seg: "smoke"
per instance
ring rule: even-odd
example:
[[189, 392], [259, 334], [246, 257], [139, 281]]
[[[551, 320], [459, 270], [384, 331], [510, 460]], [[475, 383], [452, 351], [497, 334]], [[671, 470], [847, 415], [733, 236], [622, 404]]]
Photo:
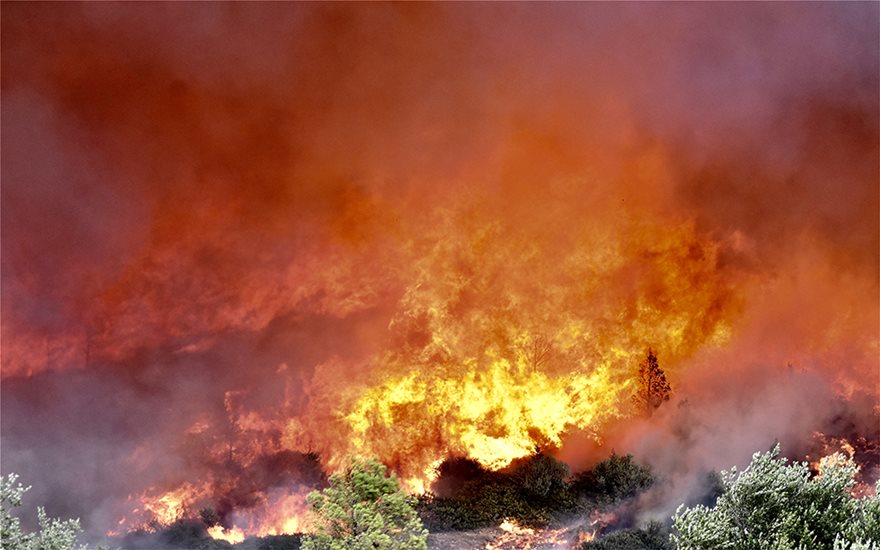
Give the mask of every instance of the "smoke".
[[[683, 409], [668, 403], [654, 426], [599, 416], [587, 432], [621, 451], [631, 450], [687, 485], [688, 474], [738, 464], [779, 438], [798, 454], [814, 432], [849, 414], [870, 438], [880, 439], [870, 410], [877, 407], [880, 277], [878, 5], [844, 4], [571, 5], [229, 5], [4, 4], [2, 31], [2, 408], [3, 470], [19, 472], [51, 514], [78, 516], [94, 531], [112, 528], [130, 496], [204, 478], [230, 439], [243, 466], [262, 454], [319, 451], [330, 464], [352, 450], [350, 418], [359, 409], [382, 419], [382, 408], [362, 405], [371, 388], [398, 387], [412, 372], [431, 389], [469, 379], [454, 367], [489, 352], [512, 359], [524, 333], [553, 352], [542, 368], [551, 381], [607, 362], [617, 402], [626, 403], [625, 375], [648, 345], [656, 347]], [[370, 450], [395, 442], [382, 458], [409, 473], [460, 446], [450, 415], [410, 404], [392, 406], [393, 427]], [[475, 436], [503, 437], [509, 412], [498, 409], [472, 425]], [[591, 461], [595, 447], [570, 435], [561, 451], [573, 464]], [[560, 436], [552, 427], [536, 426], [540, 441]], [[429, 410], [439, 427], [427, 432], [421, 413]], [[211, 441], [194, 449], [192, 433], [209, 433]]]

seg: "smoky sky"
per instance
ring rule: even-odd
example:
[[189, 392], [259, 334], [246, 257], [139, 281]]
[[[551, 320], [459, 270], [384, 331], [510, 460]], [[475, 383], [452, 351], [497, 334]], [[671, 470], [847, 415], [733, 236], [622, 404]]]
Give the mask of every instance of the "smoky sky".
[[[315, 407], [315, 369], [340, 364], [341, 380], [358, 376], [370, 357], [396, 345], [393, 320], [422, 266], [413, 260], [434, 249], [437, 219], [497, 224], [498, 230], [538, 244], [537, 262], [552, 264], [580, 231], [648, 220], [656, 227], [686, 223], [719, 248], [718, 269], [733, 333], [726, 349], [698, 349], [668, 366], [675, 385], [704, 397], [717, 391], [717, 368], [731, 374], [735, 395], [753, 390], [790, 416], [809, 406], [801, 395], [822, 394], [822, 403], [866, 392], [876, 407], [880, 236], [880, 109], [880, 5], [851, 3], [698, 4], [82, 4], [12, 3], [2, 5], [2, 282], [3, 470], [21, 472], [50, 513], [76, 515], [100, 529], [113, 522], [114, 503], [174, 475], [197, 475], [199, 466], [176, 438], [195, 419], [223, 417], [224, 391], [245, 390], [251, 408], [283, 400], [293, 416]], [[789, 363], [810, 372], [800, 392], [774, 392], [780, 378], [761, 374]], [[153, 461], [127, 476], [128, 460], [140, 445], [157, 450]], [[729, 419], [742, 404], [733, 396], [729, 406], [712, 407], [712, 418]], [[694, 461], [714, 467], [718, 456], [695, 451]], [[828, 421], [821, 413], [791, 441]], [[289, 377], [286, 390], [274, 382], [281, 364]], [[776, 436], [763, 432], [740, 449]], [[749, 420], [749, 430], [770, 430]]]

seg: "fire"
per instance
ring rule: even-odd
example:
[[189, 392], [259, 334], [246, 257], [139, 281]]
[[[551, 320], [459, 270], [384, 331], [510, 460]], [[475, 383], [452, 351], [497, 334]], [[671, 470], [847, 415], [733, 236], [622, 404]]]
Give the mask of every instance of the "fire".
[[276, 495], [270, 494], [267, 502], [262, 509], [249, 513], [245, 511], [240, 514], [237, 519], [247, 524], [246, 532], [260, 536], [300, 533], [310, 531], [309, 513], [306, 498], [309, 490], [300, 490], [290, 493], [281, 492]]
[[822, 445], [821, 457], [809, 461], [809, 465], [811, 469], [821, 475], [823, 470], [836, 464], [854, 460], [856, 452], [855, 447], [847, 440], [843, 438], [829, 437], [821, 432], [814, 432], [813, 436], [815, 441]]
[[209, 528], [208, 533], [211, 537], [217, 540], [222, 540], [234, 544], [241, 542], [245, 540], [245, 534], [237, 527], [233, 527], [227, 530], [218, 525]]
[[[412, 375], [371, 388], [355, 403], [354, 412], [346, 417], [353, 434], [352, 444], [363, 454], [385, 454], [386, 436], [378, 440], [374, 436], [389, 434], [410, 423], [411, 429], [432, 428], [447, 444], [447, 449], [437, 449], [441, 453], [464, 454], [477, 460], [488, 468], [497, 469], [533, 452], [537, 443], [544, 441], [557, 445], [561, 443], [560, 436], [570, 427], [589, 428], [617, 414], [615, 406], [620, 394], [628, 387], [629, 380], [613, 380], [610, 368], [602, 366], [587, 375], [577, 374], [550, 376], [533, 370], [523, 362], [512, 364], [502, 358], [482, 367], [475, 361], [469, 362], [460, 378], [452, 378]], [[445, 424], [437, 425], [431, 418], [447, 418]], [[393, 437], [407, 436], [399, 433]]]
[[[837, 465], [852, 462], [855, 456], [855, 449], [853, 445], [845, 439], [839, 438], [828, 438], [825, 444], [825, 452], [829, 452], [829, 449], [837, 446], [839, 450], [831, 452], [810, 463], [810, 466], [821, 475], [827, 469]], [[824, 440], [826, 439], [823, 434], [817, 432], [817, 436]]]
[[566, 528], [550, 529], [535, 529], [521, 526], [514, 520], [506, 519], [497, 527], [503, 532], [485, 544], [485, 550], [519, 549], [558, 548], [567, 548], [571, 546], [567, 543], [569, 532]]
[[523, 534], [531, 535], [535, 533], [535, 530], [531, 528], [521, 527], [515, 520], [511, 519], [505, 519], [498, 527], [507, 533], [516, 534], [514, 535]]
[[845, 438], [829, 436], [821, 432], [814, 432], [814, 442], [821, 446], [816, 458], [807, 457], [810, 470], [818, 476], [822, 475], [830, 468], [840, 465], [854, 465], [856, 469], [856, 482], [851, 491], [853, 496], [859, 498], [875, 494], [876, 490], [875, 484], [880, 468], [880, 446], [877, 441], [870, 440], [862, 436], [853, 437], [852, 441]]
[[[292, 487], [273, 489], [260, 496], [259, 501], [249, 506], [234, 510], [226, 521], [227, 525], [214, 525], [208, 529], [209, 536], [235, 543], [249, 536], [264, 536], [300, 533], [310, 531], [310, 519], [306, 499], [309, 489]], [[126, 518], [120, 519], [118, 528], [107, 534], [116, 536], [132, 529], [153, 529], [166, 527], [181, 519], [198, 520], [197, 509], [202, 506], [209, 506], [213, 497], [213, 490], [208, 485], [196, 491], [191, 484], [186, 484], [180, 488], [157, 496], [144, 496], [135, 501], [136, 507], [130, 513], [139, 520], [130, 524]]]
[[504, 231], [496, 224], [472, 226], [456, 218], [437, 221], [437, 234], [425, 236], [429, 247], [414, 260], [414, 280], [403, 295], [389, 327], [392, 341], [369, 360], [364, 376], [352, 377], [346, 385], [337, 384], [339, 366], [328, 364], [316, 371], [311, 397], [314, 403], [335, 403], [332, 417], [319, 409], [288, 424], [286, 443], [303, 446], [297, 435], [306, 434], [332, 470], [349, 455], [376, 456], [392, 465], [406, 479], [423, 479], [413, 486], [423, 488], [432, 464], [450, 455], [468, 456], [495, 470], [542, 447], [559, 446], [565, 433], [579, 429], [599, 440], [605, 422], [629, 414], [628, 399], [634, 389], [634, 368], [650, 344], [662, 350], [664, 360], [674, 362], [688, 356], [699, 346], [723, 344], [728, 334], [725, 309], [735, 310], [736, 298], [724, 276], [716, 270], [719, 244], [700, 234], [688, 222], [671, 231], [656, 231], [644, 222], [609, 233], [607, 228], [574, 236], [565, 246], [547, 244], [555, 257], [548, 263], [537, 262], [540, 246], [530, 234]]
[[581, 530], [578, 534], [577, 542], [579, 546], [586, 542], [594, 541], [596, 539], [598, 532], [597, 530], [589, 531], [585, 531]]
[[852, 455], [841, 452], [834, 452], [836, 453], [820, 458], [817, 465], [818, 475], [822, 476], [828, 469], [833, 468], [839, 465], [847, 464], [852, 462]]
[[[701, 346], [721, 344], [727, 336], [726, 308], [735, 310], [736, 298], [718, 267], [719, 244], [686, 222], [674, 230], [658, 231], [644, 221], [612, 231], [582, 232], [564, 246], [552, 245], [556, 259], [549, 265], [534, 263], [540, 247], [531, 234], [503, 230], [496, 224], [469, 225], [454, 217], [436, 220], [437, 234], [427, 234], [420, 250], [414, 250], [413, 281], [404, 292], [388, 328], [390, 338], [368, 361], [363, 374], [345, 377], [346, 363], [332, 361], [320, 367], [306, 388], [311, 407], [300, 415], [287, 406], [268, 411], [250, 407], [246, 389], [225, 392], [226, 427], [199, 418], [187, 427], [183, 436], [199, 443], [218, 470], [199, 496], [223, 493], [228, 463], [247, 469], [262, 457], [273, 453], [318, 451], [324, 469], [334, 472], [348, 456], [375, 456], [392, 466], [411, 493], [427, 491], [439, 464], [447, 455], [468, 456], [490, 469], [499, 469], [541, 447], [559, 447], [565, 434], [579, 429], [599, 441], [605, 422], [628, 415], [636, 367], [649, 344], [661, 350], [662, 358], [673, 365]], [[281, 496], [264, 493], [236, 510], [230, 524], [246, 535], [291, 533], [306, 530], [304, 494]], [[146, 506], [162, 524], [180, 515], [187, 502], [166, 495]], [[284, 365], [275, 371], [287, 399], [291, 373]]]
[[[617, 520], [617, 515], [613, 512], [601, 512], [597, 510], [592, 512], [590, 515], [590, 531], [579, 531], [578, 538], [579, 542], [583, 542], [595, 540], [598, 536], [607, 526], [616, 522]], [[582, 536], [584, 540], [580, 540]]]
[[147, 493], [143, 494], [139, 501], [141, 508], [133, 510], [135, 514], [140, 514], [141, 518], [146, 519], [142, 524], [156, 523], [163, 526], [167, 526], [184, 517], [191, 511], [193, 506], [199, 499], [204, 497], [204, 488], [200, 489], [189, 483], [185, 483], [177, 489], [155, 496], [151, 496]]
[[167, 525], [182, 517], [185, 509], [183, 499], [172, 493], [170, 493], [156, 499], [144, 501], [144, 509], [154, 517], [160, 524]]

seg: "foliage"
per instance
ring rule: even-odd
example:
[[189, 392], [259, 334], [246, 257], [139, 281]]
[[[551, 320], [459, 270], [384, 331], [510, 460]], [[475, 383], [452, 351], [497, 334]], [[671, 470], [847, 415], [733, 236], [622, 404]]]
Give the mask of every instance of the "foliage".
[[200, 550], [227, 550], [232, 547], [228, 542], [214, 539], [208, 534], [206, 525], [201, 520], [180, 519], [167, 526], [156, 526], [157, 531], [141, 530], [128, 533], [122, 540], [122, 547], [128, 550], [153, 550], [157, 548], [174, 548]]
[[437, 494], [424, 495], [420, 500], [419, 511], [424, 523], [432, 530], [463, 530], [498, 525], [503, 519], [513, 519], [523, 526], [542, 527], [556, 521], [563, 521], [578, 513], [613, 504], [634, 496], [649, 486], [652, 481], [650, 470], [634, 463], [631, 456], [621, 457], [616, 455], [598, 464], [593, 470], [577, 475], [569, 482], [567, 465], [548, 455], [539, 452], [531, 456], [515, 461], [503, 472], [489, 472], [474, 461], [460, 458], [447, 460], [438, 468], [438, 477], [433, 486]]
[[473, 460], [460, 458], [447, 460], [438, 467], [438, 477], [433, 486], [438, 493], [425, 495], [419, 501], [419, 512], [426, 525], [432, 530], [464, 530], [496, 525], [505, 519], [514, 519], [522, 525], [538, 527], [548, 525], [559, 513], [570, 511], [574, 505], [566, 481], [568, 470], [566, 465], [548, 455], [539, 452], [531, 456], [513, 462], [504, 472], [490, 472]]
[[427, 533], [414, 509], [412, 499], [401, 490], [397, 478], [393, 473], [387, 478], [385, 466], [373, 459], [364, 461], [355, 460], [342, 474], [336, 474], [330, 477], [330, 486], [321, 492], [311, 492], [308, 497], [309, 506], [317, 517], [317, 533], [304, 537], [302, 548], [311, 550], [336, 549], [393, 549], [426, 548]]
[[651, 522], [643, 529], [632, 528], [613, 532], [595, 541], [585, 542], [582, 546], [582, 550], [673, 550], [674, 546], [670, 541], [667, 529], [657, 522]]
[[518, 523], [527, 526], [544, 526], [552, 520], [552, 513], [544, 506], [530, 502], [510, 480], [502, 477], [484, 484], [468, 484], [455, 498], [443, 498], [425, 494], [420, 500], [419, 510], [425, 524], [433, 531], [454, 530], [465, 530], [497, 525], [506, 518], [516, 519]]
[[649, 348], [646, 359], [639, 364], [638, 379], [639, 385], [632, 399], [638, 410], [642, 411], [647, 416], [651, 416], [658, 407], [670, 398], [671, 387], [667, 380], [664, 372], [659, 366], [658, 358], [653, 350]]
[[591, 470], [576, 475], [571, 484], [572, 490], [581, 502], [582, 507], [589, 509], [600, 507], [606, 507], [634, 497], [652, 485], [653, 479], [649, 468], [636, 464], [632, 455], [621, 456], [613, 452], [610, 457], [599, 463]]
[[69, 550], [75, 548], [85, 549], [86, 546], [76, 546], [76, 539], [81, 531], [79, 520], [62, 520], [48, 517], [42, 507], [37, 508], [39, 531], [32, 533], [24, 533], [21, 528], [19, 518], [12, 515], [12, 509], [22, 506], [22, 495], [30, 489], [17, 483], [18, 476], [12, 472], [8, 476], [0, 477], [0, 546], [5, 549], [12, 550]]
[[235, 545], [234, 548], [244, 550], [297, 550], [301, 548], [302, 539], [302, 535], [297, 534], [295, 535], [274, 535], [258, 538], [251, 538]]
[[851, 461], [842, 459], [826, 465], [819, 476], [812, 477], [805, 463], [789, 463], [779, 456], [779, 445], [770, 451], [754, 455], [750, 465], [739, 474], [735, 469], [722, 473], [723, 492], [714, 508], [699, 505], [686, 509], [681, 505], [673, 518], [674, 526], [673, 539], [682, 550], [708, 548], [772, 549], [776, 550], [805, 548], [842, 550], [856, 548], [880, 549], [880, 501], [877, 496], [858, 499], [851, 495], [857, 468]]
[[513, 465], [511, 474], [517, 486], [530, 498], [546, 501], [553, 496], [567, 490], [565, 481], [570, 473], [566, 464], [542, 453], [537, 453], [523, 460], [515, 461]]
[[202, 522], [208, 527], [213, 527], [217, 525], [221, 524], [221, 518], [217, 511], [212, 507], [206, 507], [199, 510], [199, 516]]

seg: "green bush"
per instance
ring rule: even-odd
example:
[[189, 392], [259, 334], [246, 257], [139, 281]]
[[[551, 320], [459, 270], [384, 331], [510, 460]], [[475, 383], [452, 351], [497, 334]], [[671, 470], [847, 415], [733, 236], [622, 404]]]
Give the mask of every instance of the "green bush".
[[779, 445], [767, 453], [756, 453], [748, 467], [740, 473], [735, 468], [722, 474], [723, 492], [712, 509], [701, 504], [687, 509], [681, 506], [673, 518], [674, 526], [673, 539], [681, 550], [709, 548], [773, 549], [777, 550], [806, 548], [817, 549], [880, 548], [880, 500], [875, 496], [859, 499], [852, 496], [857, 468], [851, 461], [839, 461], [823, 469], [822, 474], [813, 478], [806, 463], [789, 463], [779, 456]]
[[248, 545], [248, 541], [235, 545], [235, 548], [240, 548], [243, 550], [298, 550], [301, 548], [303, 535], [297, 534], [295, 535], [272, 535], [256, 539], [254, 543]]
[[419, 505], [420, 515], [428, 528], [435, 531], [454, 530], [465, 530], [497, 525], [506, 518], [513, 518], [521, 523], [529, 525], [544, 525], [551, 519], [540, 507], [536, 508], [525, 498], [513, 482], [505, 476], [495, 475], [485, 479], [475, 480], [466, 483], [455, 492], [454, 496], [445, 498], [426, 495], [421, 498]]
[[20, 507], [24, 493], [28, 491], [31, 487], [24, 487], [17, 482], [18, 476], [13, 473], [0, 478], [0, 548], [7, 550], [70, 550], [74, 548], [85, 549], [85, 546], [77, 546], [76, 541], [81, 531], [79, 520], [64, 520], [49, 518], [42, 507], [37, 508], [39, 531], [32, 533], [26, 533], [22, 531], [19, 518], [12, 514], [12, 509]]
[[387, 477], [385, 466], [374, 460], [361, 461], [355, 460], [343, 473], [331, 476], [329, 480], [330, 486], [321, 492], [314, 491], [308, 495], [308, 502], [317, 519], [317, 533], [303, 537], [302, 548], [307, 550], [380, 549], [426, 549], [427, 533], [413, 507], [414, 501], [402, 491], [395, 475]]
[[610, 533], [597, 540], [583, 543], [582, 550], [673, 550], [674, 546], [670, 540], [668, 530], [664, 528], [662, 524], [655, 522], [651, 522], [643, 529], [626, 529]]
[[571, 490], [577, 496], [583, 508], [592, 509], [610, 506], [634, 497], [651, 486], [653, 482], [653, 478], [649, 468], [636, 464], [632, 455], [621, 456], [613, 453], [609, 458], [597, 464], [593, 469], [576, 475], [571, 484]]
[[438, 494], [424, 496], [420, 499], [419, 512], [426, 526], [435, 531], [472, 529], [497, 525], [505, 519], [515, 519], [519, 524], [535, 527], [547, 526], [559, 513], [571, 510], [574, 501], [570, 496], [566, 482], [568, 469], [566, 465], [543, 453], [536, 454], [513, 462], [504, 472], [489, 472], [473, 460], [457, 458], [446, 461], [438, 468], [438, 477], [434, 484]]
[[554, 497], [567, 490], [566, 481], [569, 474], [569, 470], [566, 464], [542, 453], [536, 453], [535, 455], [516, 461], [511, 465], [510, 474], [514, 482], [527, 497], [544, 501], [552, 501]]

